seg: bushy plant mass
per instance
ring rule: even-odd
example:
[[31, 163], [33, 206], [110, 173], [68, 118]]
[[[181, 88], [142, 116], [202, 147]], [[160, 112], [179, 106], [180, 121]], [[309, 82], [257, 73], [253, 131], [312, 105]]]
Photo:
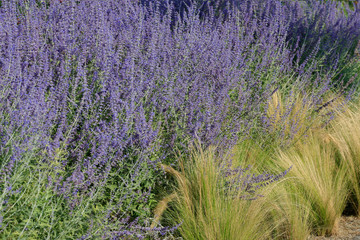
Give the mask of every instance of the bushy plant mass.
[[[162, 239], [179, 235], [176, 230], [183, 223], [166, 221], [156, 227], [149, 227], [154, 217], [152, 211], [163, 196], [172, 192], [171, 187], [175, 182], [157, 167], [161, 164], [179, 168], [176, 155], [190, 156], [189, 147], [199, 142], [203, 149], [217, 145], [216, 153], [223, 162], [219, 164], [220, 173], [226, 178], [228, 173], [235, 171], [226, 152], [245, 139], [254, 139], [258, 147], [265, 148], [274, 142], [285, 147], [305, 136], [313, 121], [319, 119], [323, 125], [333, 118], [333, 109], [327, 109], [328, 105], [340, 97], [347, 102], [357, 89], [358, 77], [354, 72], [357, 65], [353, 61], [360, 36], [360, 14], [358, 6], [342, 6], [333, 1], [247, 0], [217, 1], [153, 0], [1, 0], [0, 5], [0, 222], [0, 239], [131, 239], [135, 238]], [[242, 182], [242, 188], [231, 187], [237, 196], [254, 192], [256, 183], [267, 182], [270, 178], [232, 174], [232, 179], [224, 182]], [[269, 109], [269, 102], [278, 91], [287, 102]], [[307, 112], [306, 119], [297, 117], [301, 104], [297, 102], [299, 94]], [[277, 180], [288, 171], [280, 168], [271, 177]], [[329, 91], [335, 92], [334, 97], [329, 98]]]

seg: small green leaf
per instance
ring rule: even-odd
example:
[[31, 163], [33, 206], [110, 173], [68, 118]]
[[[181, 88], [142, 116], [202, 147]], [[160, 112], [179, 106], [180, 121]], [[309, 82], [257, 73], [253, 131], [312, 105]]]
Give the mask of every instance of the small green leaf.
[[107, 189], [108, 188], [113, 191], [114, 190], [119, 186], [112, 184], [109, 185], [107, 185]]

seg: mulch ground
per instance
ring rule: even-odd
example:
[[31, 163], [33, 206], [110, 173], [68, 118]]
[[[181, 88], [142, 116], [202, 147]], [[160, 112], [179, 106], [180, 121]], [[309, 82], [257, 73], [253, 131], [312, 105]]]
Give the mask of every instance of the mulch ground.
[[339, 225], [339, 230], [337, 235], [335, 236], [326, 237], [312, 236], [309, 237], [308, 240], [360, 240], [360, 219], [359, 217], [349, 216], [345, 216], [341, 218]]

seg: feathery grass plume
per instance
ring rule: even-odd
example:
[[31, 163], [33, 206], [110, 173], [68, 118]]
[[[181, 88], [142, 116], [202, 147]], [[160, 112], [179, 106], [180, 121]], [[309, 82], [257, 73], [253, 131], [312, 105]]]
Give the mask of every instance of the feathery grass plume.
[[259, 145], [256, 139], [251, 139], [249, 138], [239, 142], [230, 150], [230, 154], [232, 163], [232, 166], [236, 168], [236, 167], [247, 166], [251, 165], [254, 170], [255, 171], [260, 174], [261, 171], [265, 171], [269, 165], [270, 161], [269, 160], [273, 155], [275, 153], [274, 149], [278, 146], [275, 144], [266, 147], [266, 149]]
[[[259, 201], [266, 201], [272, 208], [270, 221], [274, 223], [273, 236], [279, 236], [275, 239], [301, 239], [305, 240], [310, 235], [311, 217], [311, 213], [312, 209], [311, 204], [306, 197], [306, 194], [299, 189], [295, 188], [294, 182], [296, 179], [287, 176], [286, 181], [284, 180], [264, 189], [263, 198], [256, 200]], [[278, 169], [276, 151], [278, 147], [277, 143], [274, 142], [265, 148], [258, 145], [256, 139], [249, 139], [239, 142], [232, 150], [232, 162], [234, 166], [243, 166], [252, 165], [255, 172], [258, 173], [265, 170], [277, 171]]]
[[312, 208], [311, 202], [308, 201], [306, 192], [301, 189], [297, 188], [295, 184], [294, 185], [295, 178], [290, 177], [284, 182], [280, 183], [276, 185], [268, 196], [266, 196], [268, 201], [272, 202], [273, 206], [272, 218], [274, 222], [282, 223], [275, 229], [276, 235], [281, 236], [279, 239], [292, 239], [303, 240], [307, 239], [311, 232], [312, 218], [313, 209]]
[[337, 111], [347, 102], [343, 96], [344, 92], [340, 90], [335, 93], [329, 91], [320, 98], [315, 98], [309, 95], [305, 95], [295, 92], [291, 92], [291, 94], [286, 95], [277, 90], [271, 97], [267, 104], [266, 112], [267, 122], [267, 132], [272, 140], [272, 142], [267, 145], [276, 145], [274, 142], [282, 146], [290, 146], [298, 141], [304, 141], [308, 131], [315, 131], [324, 128]]
[[272, 96], [268, 104], [267, 115], [270, 120], [270, 133], [277, 132], [284, 136], [284, 139], [292, 140], [296, 140], [303, 136], [306, 131], [308, 130], [311, 125], [311, 121], [309, 121], [309, 117], [312, 112], [312, 103], [307, 98], [300, 95], [288, 96], [286, 104], [285, 102], [280, 92], [281, 91], [276, 91]]
[[173, 201], [173, 199], [177, 197], [177, 194], [175, 193], [173, 193], [168, 196], [162, 199], [157, 205], [153, 212], [154, 214], [154, 219], [150, 227], [150, 228], [154, 228], [159, 222], [162, 216], [162, 215], [167, 208], [169, 203], [169, 202]]
[[[242, 197], [245, 191], [240, 189], [235, 193], [235, 188], [230, 188], [226, 187], [226, 183], [227, 177], [221, 169], [222, 161], [216, 158], [215, 147], [210, 147], [204, 151], [200, 150], [191, 152], [191, 158], [186, 160], [185, 170], [182, 174], [186, 179], [186, 181], [181, 177], [176, 179], [181, 179], [175, 191], [177, 195], [171, 204], [172, 209], [164, 213], [164, 217], [175, 222], [183, 221], [178, 230], [184, 239], [202, 239], [206, 240], [237, 239], [272, 239], [272, 234], [275, 227], [276, 223], [269, 221], [270, 214], [272, 207], [270, 203], [262, 198], [252, 201], [245, 201]], [[174, 173], [169, 167], [168, 171]], [[180, 175], [175, 173], [176, 176]]]
[[351, 184], [351, 195], [350, 200], [354, 211], [359, 217], [360, 213], [360, 114], [359, 101], [360, 100], [356, 99], [356, 103], [351, 104], [337, 114], [335, 121], [332, 122], [329, 136], [329, 140], [333, 143], [341, 155], [341, 161], [346, 165], [348, 170], [347, 177]]
[[[176, 192], [173, 192], [173, 193], [163, 198], [157, 205], [153, 212], [154, 214], [154, 219], [150, 227], [153, 228], [158, 224], [162, 216], [162, 215], [167, 208], [168, 207], [168, 203], [172, 201], [178, 196]], [[159, 164], [158, 167], [165, 171], [167, 173], [171, 175], [176, 178], [177, 183], [181, 186], [185, 186], [183, 185], [186, 184], [186, 178], [179, 172], [170, 166], [168, 166], [164, 164]]]
[[336, 150], [333, 145], [326, 142], [319, 134], [312, 133], [307, 140], [307, 144], [303, 143], [286, 150], [279, 150], [278, 157], [276, 164], [280, 167], [286, 167], [290, 164], [294, 166], [288, 177], [294, 178], [291, 194], [303, 194], [312, 207], [311, 213], [311, 228], [316, 234], [323, 235], [336, 234], [338, 225], [339, 219], [345, 207], [348, 196], [348, 189], [349, 183], [347, 177], [347, 169], [345, 164], [340, 160]]

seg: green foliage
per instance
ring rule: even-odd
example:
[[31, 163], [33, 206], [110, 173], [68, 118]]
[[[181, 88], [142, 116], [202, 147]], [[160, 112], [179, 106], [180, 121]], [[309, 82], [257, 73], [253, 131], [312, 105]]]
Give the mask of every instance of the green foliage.
[[[91, 219], [84, 211], [82, 218], [75, 214], [70, 214], [71, 210], [67, 206], [65, 199], [56, 195], [52, 189], [47, 187], [48, 181], [48, 176], [56, 174], [64, 174], [60, 170], [55, 172], [47, 170], [49, 167], [38, 162], [38, 158], [34, 157], [34, 153], [24, 155], [24, 163], [16, 168], [11, 178], [7, 180], [8, 184], [2, 185], [3, 193], [0, 201], [7, 201], [7, 204], [2, 208], [3, 223], [6, 223], [2, 227], [0, 235], [2, 239], [12, 239], [16, 238], [23, 239], [55, 239], [61, 236], [68, 237], [78, 235], [85, 231], [89, 227], [84, 224]], [[4, 190], [11, 186], [12, 191], [8, 191]], [[17, 189], [21, 192], [16, 193]], [[59, 164], [54, 162], [53, 165]]]
[[[52, 188], [48, 179], [55, 179], [61, 176], [65, 177], [66, 171], [60, 169], [60, 164], [65, 154], [63, 149], [56, 149], [56, 155], [55, 160], [49, 163], [40, 160], [39, 156], [44, 155], [37, 151], [29, 152], [24, 154], [22, 164], [17, 165], [12, 176], [1, 185], [2, 193], [0, 197], [0, 201], [3, 202], [1, 209], [2, 222], [0, 236], [1, 239], [76, 239], [84, 235], [97, 236], [96, 232], [101, 232], [104, 221], [108, 221], [106, 215], [110, 209], [114, 209], [110, 216], [114, 219], [110, 226], [113, 226], [115, 230], [119, 223], [120, 219], [117, 219], [115, 213], [119, 204], [115, 203], [116, 198], [110, 201], [104, 192], [108, 190], [116, 193], [116, 190], [121, 193], [121, 189], [117, 189], [117, 185], [111, 185], [111, 181], [104, 187], [98, 187], [95, 192], [85, 197], [73, 207], [70, 207], [69, 200], [75, 200], [71, 197], [66, 199], [62, 196], [58, 196]], [[145, 210], [136, 205], [141, 212]], [[130, 199], [130, 201], [136, 201], [136, 199]]]

